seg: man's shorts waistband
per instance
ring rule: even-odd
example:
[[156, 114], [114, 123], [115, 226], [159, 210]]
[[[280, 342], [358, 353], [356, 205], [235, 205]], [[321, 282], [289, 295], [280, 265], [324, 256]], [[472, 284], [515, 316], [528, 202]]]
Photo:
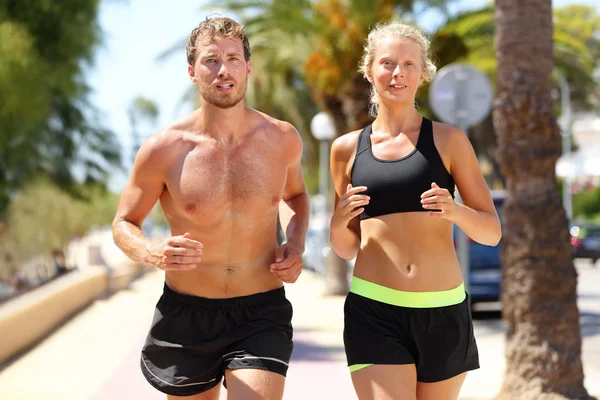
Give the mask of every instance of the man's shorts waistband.
[[163, 296], [165, 300], [194, 307], [221, 308], [227, 308], [236, 309], [253, 307], [281, 302], [286, 300], [284, 286], [273, 290], [249, 295], [229, 298], [209, 298], [175, 292], [164, 283]]

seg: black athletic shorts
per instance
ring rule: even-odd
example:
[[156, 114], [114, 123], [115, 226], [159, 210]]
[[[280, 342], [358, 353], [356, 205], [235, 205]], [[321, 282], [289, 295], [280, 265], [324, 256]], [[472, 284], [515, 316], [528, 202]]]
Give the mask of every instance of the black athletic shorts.
[[271, 371], [285, 376], [292, 351], [292, 306], [285, 296], [284, 288], [242, 297], [223, 299], [211, 299], [177, 293], [170, 289], [165, 284], [163, 293], [157, 304], [152, 325], [141, 354], [141, 368], [144, 376], [152, 386], [164, 393], [176, 396], [189, 396], [209, 390], [220, 383], [226, 369], [240, 369], [245, 368]]
[[346, 355], [351, 371], [373, 364], [416, 364], [417, 381], [429, 383], [445, 380], [467, 371], [479, 368], [478, 350], [474, 336], [468, 296], [460, 303], [441, 307], [423, 308], [411, 308], [384, 303], [350, 292], [346, 299], [344, 307], [345, 316], [344, 339]]

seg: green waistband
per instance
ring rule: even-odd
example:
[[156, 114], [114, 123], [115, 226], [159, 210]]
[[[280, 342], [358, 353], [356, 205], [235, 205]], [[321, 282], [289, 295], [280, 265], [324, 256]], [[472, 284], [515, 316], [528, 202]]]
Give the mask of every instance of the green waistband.
[[350, 292], [374, 300], [392, 305], [413, 308], [428, 308], [448, 306], [458, 304], [464, 301], [466, 295], [463, 282], [456, 288], [447, 290], [430, 292], [410, 292], [397, 290], [364, 280], [356, 277], [352, 277]]

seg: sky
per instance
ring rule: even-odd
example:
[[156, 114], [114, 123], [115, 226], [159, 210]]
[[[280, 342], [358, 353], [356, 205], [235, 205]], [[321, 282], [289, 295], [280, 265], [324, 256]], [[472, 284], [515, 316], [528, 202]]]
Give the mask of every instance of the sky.
[[[125, 156], [129, 161], [133, 157], [128, 150], [132, 148], [131, 131], [127, 111], [134, 99], [139, 96], [152, 100], [158, 105], [160, 113], [155, 126], [143, 126], [142, 136], [146, 137], [191, 110], [191, 105], [181, 105], [182, 96], [192, 85], [187, 75], [187, 63], [183, 44], [168, 58], [161, 61], [156, 57], [179, 42], [183, 43], [190, 32], [209, 12], [201, 8], [206, 2], [194, 0], [101, 0], [99, 19], [104, 38], [103, 45], [98, 49], [94, 65], [90, 69], [87, 79], [93, 90], [90, 99], [100, 112], [101, 122], [116, 133], [125, 151]], [[420, 26], [432, 30], [442, 22], [442, 17], [435, 12], [423, 10], [417, 20]], [[451, 11], [480, 7], [488, 1], [481, 0], [460, 0], [453, 3]], [[110, 183], [111, 190], [118, 191], [125, 185], [126, 176], [116, 173]], [[598, 5], [600, 0], [577, 0], [578, 4]], [[554, 0], [555, 7], [567, 5], [574, 2], [567, 0]], [[230, 15], [220, 10], [221, 15]]]

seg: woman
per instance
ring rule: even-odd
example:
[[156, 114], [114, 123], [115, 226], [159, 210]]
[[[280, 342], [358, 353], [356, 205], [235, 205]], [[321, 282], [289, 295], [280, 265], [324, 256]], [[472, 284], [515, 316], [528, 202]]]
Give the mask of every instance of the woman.
[[[469, 305], [452, 239], [452, 223], [456, 224], [472, 239], [483, 244], [496, 245], [501, 237], [500, 223], [472, 146], [464, 133], [452, 126], [430, 121], [422, 117], [415, 108], [415, 94], [421, 84], [432, 79], [437, 69], [427, 57], [429, 42], [418, 29], [401, 23], [378, 25], [369, 35], [359, 70], [372, 85], [371, 112], [375, 119], [371, 126], [339, 137], [332, 145], [331, 167], [336, 193], [336, 204], [330, 227], [332, 248], [344, 259], [356, 258], [350, 293], [346, 299], [344, 339], [347, 358], [355, 390], [360, 400], [407, 399], [430, 400], [457, 399], [467, 371], [479, 368], [478, 353], [473, 331]], [[455, 184], [460, 192], [463, 204], [454, 202]]]

